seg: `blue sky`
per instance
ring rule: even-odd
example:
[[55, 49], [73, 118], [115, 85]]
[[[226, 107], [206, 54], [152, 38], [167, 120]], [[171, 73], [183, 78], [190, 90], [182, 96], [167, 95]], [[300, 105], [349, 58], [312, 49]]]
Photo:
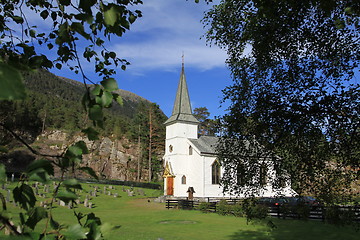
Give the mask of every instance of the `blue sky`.
[[[223, 89], [231, 83], [230, 74], [225, 65], [226, 53], [216, 46], [207, 46], [205, 39], [200, 39], [206, 31], [201, 22], [205, 11], [212, 6], [204, 3], [197, 4], [192, 0], [172, 0], [168, 1], [160, 0], [144, 0], [144, 4], [136, 7], [142, 11], [143, 17], [138, 19], [131, 27], [130, 31], [124, 34], [123, 38], [112, 38], [110, 43], [107, 47], [111, 50], [116, 51], [120, 58], [124, 58], [131, 62], [126, 71], [118, 70], [116, 77], [120, 88], [132, 92], [158, 104], [167, 116], [170, 116], [174, 100], [181, 69], [181, 57], [184, 52], [185, 58], [185, 70], [192, 107], [207, 107], [212, 117], [224, 114], [225, 107], [219, 108]], [[53, 70], [55, 74], [75, 79], [79, 77], [69, 72]], [[96, 78], [90, 67], [86, 73], [91, 77]]]

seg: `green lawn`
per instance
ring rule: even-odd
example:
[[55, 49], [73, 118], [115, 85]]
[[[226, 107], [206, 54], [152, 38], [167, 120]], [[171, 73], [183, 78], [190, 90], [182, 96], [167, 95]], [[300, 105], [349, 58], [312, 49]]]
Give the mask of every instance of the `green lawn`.
[[[271, 231], [266, 225], [266, 221], [246, 224], [246, 219], [229, 216], [222, 216], [212, 213], [203, 213], [199, 211], [179, 210], [175, 209], [167, 210], [164, 204], [155, 203], [142, 196], [128, 197], [125, 191], [124, 193], [121, 186], [116, 186], [116, 191], [119, 195], [118, 199], [111, 196], [100, 194], [90, 200], [94, 205], [93, 209], [84, 208], [81, 204], [75, 211], [91, 212], [91, 211], [101, 218], [102, 222], [111, 224], [115, 228], [105, 235], [106, 239], [153, 240], [162, 239], [166, 240], [187, 239], [214, 239], [218, 240], [253, 239], [261, 240], [274, 239], [295, 239], [304, 240], [335, 239], [333, 240], [344, 239], [348, 240], [357, 239], [360, 233], [351, 228], [337, 227], [320, 222], [312, 221], [283, 220], [271, 219], [277, 227]], [[66, 207], [57, 206], [53, 209], [55, 218], [59, 222], [68, 224], [75, 223], [75, 219], [73, 215], [73, 210]], [[156, 196], [160, 193], [159, 191], [146, 189], [146, 197]], [[81, 199], [84, 199], [86, 192], [81, 193]], [[83, 185], [88, 192], [90, 189], [88, 185]], [[99, 189], [103, 191], [103, 185], [99, 185]]]

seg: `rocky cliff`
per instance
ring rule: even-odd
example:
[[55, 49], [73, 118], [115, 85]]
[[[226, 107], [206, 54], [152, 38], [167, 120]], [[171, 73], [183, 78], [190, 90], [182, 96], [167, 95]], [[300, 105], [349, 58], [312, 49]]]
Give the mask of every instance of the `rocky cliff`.
[[[90, 141], [81, 134], [71, 134], [58, 130], [54, 130], [45, 132], [37, 137], [36, 141], [31, 146], [39, 152], [43, 154], [52, 155], [59, 155], [65, 151], [68, 146], [78, 141], [84, 141], [89, 149], [90, 153], [83, 156], [82, 166], [87, 166], [93, 168], [94, 170], [101, 179], [115, 179], [127, 181], [137, 181], [137, 175], [138, 161], [140, 161], [140, 181], [147, 181], [148, 171], [146, 167], [147, 159], [143, 159], [139, 158], [139, 146], [130, 142], [126, 139], [112, 139], [109, 137], [103, 137], [99, 140], [94, 141]], [[3, 153], [0, 157], [0, 161], [6, 164], [8, 173], [9, 172], [19, 173], [25, 170], [26, 167], [30, 162], [39, 157], [33, 154], [29, 150], [22, 148], [20, 148], [10, 153]], [[78, 172], [76, 177], [89, 178], [89, 176]], [[60, 171], [57, 169], [54, 174], [58, 177]], [[160, 180], [160, 174], [158, 177]]]

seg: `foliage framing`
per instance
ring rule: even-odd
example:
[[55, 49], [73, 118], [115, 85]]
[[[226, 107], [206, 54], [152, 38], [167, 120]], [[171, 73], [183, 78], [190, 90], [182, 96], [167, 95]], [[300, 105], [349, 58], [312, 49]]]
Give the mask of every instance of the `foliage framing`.
[[[0, 100], [16, 100], [25, 98], [25, 89], [22, 82], [22, 72], [41, 68], [50, 69], [54, 67], [61, 69], [65, 67], [81, 75], [86, 91], [82, 101], [84, 107], [94, 126], [103, 127], [103, 109], [111, 106], [113, 100], [121, 104], [122, 100], [118, 95], [111, 92], [118, 89], [116, 80], [110, 77], [116, 73], [115, 67], [120, 66], [123, 71], [129, 63], [124, 59], [119, 58], [116, 53], [106, 48], [104, 39], [110, 40], [111, 36], [121, 37], [134, 21], [141, 16], [141, 11], [130, 11], [129, 6], [141, 4], [142, 0], [115, 0], [111, 1], [91, 0], [81, 0], [77, 1], [65, 0], [52, 1], [46, 0], [17, 0], [11, 1], [1, 0], [0, 11], [0, 79], [2, 87], [0, 91]], [[6, 202], [2, 201], [2, 211], [0, 215], [1, 226], [14, 235], [23, 235], [36, 239], [101, 239], [101, 221], [92, 213], [84, 215], [74, 212], [79, 224], [67, 228], [55, 221], [51, 211], [53, 202], [57, 199], [74, 204], [77, 197], [75, 189], [82, 189], [76, 179], [61, 180], [53, 192], [53, 197], [49, 208], [40, 207], [36, 205], [36, 198], [31, 186], [26, 182], [30, 180], [45, 183], [49, 182], [50, 178], [54, 173], [54, 165], [59, 167], [62, 171], [62, 177], [68, 172], [78, 169], [87, 173], [93, 177], [98, 178], [93, 170], [87, 167], [79, 167], [83, 154], [89, 153], [84, 141], [79, 141], [68, 147], [64, 153], [57, 156], [49, 156], [41, 154], [27, 144], [14, 132], [2, 123], [1, 127], [6, 129], [34, 153], [43, 157], [30, 164], [26, 172], [21, 176], [19, 184], [13, 191], [14, 200], [25, 212], [20, 212], [20, 223], [18, 227], [13, 223], [7, 213]], [[102, 79], [99, 84], [85, 75], [81, 62], [82, 58], [94, 63], [94, 70]], [[99, 134], [92, 126], [83, 130], [89, 140], [96, 140]], [[50, 30], [44, 30], [40, 27], [33, 25], [33, 16], [40, 17], [42, 23], [50, 23]], [[38, 222], [46, 218], [46, 227], [39, 233], [33, 231]], [[4, 182], [6, 178], [5, 166], [0, 165], [0, 181]], [[40, 53], [50, 51], [55, 53], [52, 59], [51, 54]], [[86, 223], [80, 222], [86, 216]], [[4, 201], [2, 193], [0, 197]]]
[[[358, 71], [360, 48], [360, 21], [360, 5], [358, 1], [315, 0], [294, 1], [262, 0], [223, 0], [206, 14], [204, 22], [208, 29], [206, 36], [207, 40], [227, 50], [228, 56], [227, 63], [232, 73], [233, 85], [224, 89], [224, 99], [231, 102], [228, 113], [222, 118], [225, 128], [218, 150], [226, 171], [222, 181], [226, 190], [250, 195], [255, 190], [261, 189], [262, 185], [258, 179], [260, 166], [264, 164], [274, 166], [275, 178], [270, 180], [274, 188], [281, 190], [281, 181], [291, 180], [292, 186], [301, 194], [314, 194], [329, 204], [360, 193], [351, 191], [353, 184], [359, 181], [360, 135], [360, 85], [355, 75]], [[241, 165], [245, 170], [242, 177], [251, 187], [246, 189], [236, 181], [236, 169]]]

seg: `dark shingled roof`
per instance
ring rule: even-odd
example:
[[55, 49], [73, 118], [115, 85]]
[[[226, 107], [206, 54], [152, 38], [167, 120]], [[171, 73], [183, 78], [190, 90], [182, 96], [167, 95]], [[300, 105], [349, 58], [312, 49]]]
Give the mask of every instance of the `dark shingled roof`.
[[199, 149], [201, 154], [216, 154], [216, 146], [218, 142], [218, 137], [210, 136], [202, 136], [198, 139], [189, 139], [194, 146], [198, 149]]
[[193, 123], [197, 124], [200, 122], [193, 116], [192, 112], [189, 95], [185, 76], [184, 69], [184, 62], [182, 65], [182, 71], [181, 73], [179, 82], [175, 101], [173, 109], [172, 114], [168, 120], [164, 123], [167, 125], [173, 122], [180, 121]]

